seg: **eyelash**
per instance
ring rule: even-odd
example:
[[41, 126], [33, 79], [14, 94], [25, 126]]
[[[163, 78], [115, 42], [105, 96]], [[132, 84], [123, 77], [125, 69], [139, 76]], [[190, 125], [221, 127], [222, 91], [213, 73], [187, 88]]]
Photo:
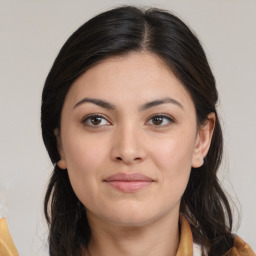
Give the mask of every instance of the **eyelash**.
[[[93, 127], [94, 128], [101, 128], [103, 125], [102, 126], [98, 125], [89, 125], [85, 123], [89, 120], [90, 120], [90, 118], [98, 117], [102, 118], [106, 120], [106, 119], [103, 115], [99, 114], [91, 114], [86, 116], [81, 120], [83, 121], [81, 121], [84, 125]], [[162, 114], [155, 114], [149, 117], [148, 121], [156, 117], [160, 118], [167, 119], [169, 123], [174, 123], [174, 119], [168, 115]], [[166, 127], [166, 125], [154, 125], [154, 124], [152, 125], [156, 127], [154, 128], [159, 128]]]

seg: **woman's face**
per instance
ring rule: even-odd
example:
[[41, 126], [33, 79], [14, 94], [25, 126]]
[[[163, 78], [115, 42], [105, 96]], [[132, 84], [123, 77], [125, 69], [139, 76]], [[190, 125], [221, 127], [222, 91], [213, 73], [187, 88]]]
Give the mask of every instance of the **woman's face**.
[[181, 83], [156, 55], [145, 53], [133, 53], [125, 56], [108, 58], [87, 71], [76, 80], [68, 93], [63, 107], [61, 119], [61, 129], [58, 138], [61, 159], [58, 164], [61, 169], [67, 168], [71, 184], [77, 196], [87, 209], [88, 220], [95, 219], [124, 226], [129, 225], [139, 226], [166, 216], [178, 216], [180, 201], [187, 184], [192, 166], [197, 167], [201, 166], [202, 160], [206, 153], [210, 135], [206, 129], [198, 130], [195, 109], [193, 102]]

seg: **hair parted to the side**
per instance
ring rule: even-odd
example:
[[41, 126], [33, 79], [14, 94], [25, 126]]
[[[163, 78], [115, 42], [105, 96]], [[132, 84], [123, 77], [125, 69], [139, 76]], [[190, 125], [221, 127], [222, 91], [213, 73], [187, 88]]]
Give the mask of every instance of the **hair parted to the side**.
[[218, 97], [214, 78], [203, 50], [198, 39], [180, 19], [168, 12], [154, 8], [145, 10], [130, 6], [125, 6], [107, 11], [91, 19], [74, 32], [61, 49], [47, 77], [42, 95], [41, 118], [42, 133], [44, 142], [50, 157], [55, 166], [50, 180], [45, 198], [44, 207], [45, 214], [49, 227], [49, 244], [50, 256], [77, 256], [82, 255], [81, 248], [87, 245], [90, 238], [90, 228], [87, 221], [85, 209], [76, 196], [71, 186], [67, 172], [59, 169], [56, 164], [60, 158], [58, 151], [54, 130], [60, 127], [61, 112], [65, 98], [73, 82], [83, 73], [94, 65], [111, 56], [124, 55], [133, 52], [147, 51], [156, 54], [167, 64], [184, 86], [193, 100], [196, 109], [198, 125], [203, 124], [209, 113], [214, 112], [216, 116], [216, 123], [211, 145], [203, 166], [197, 169], [192, 168], [187, 188], [182, 198], [180, 211], [185, 215], [191, 224], [194, 240], [203, 246], [209, 256], [223, 255], [233, 246], [232, 223], [232, 213], [228, 200], [219, 183], [217, 176], [217, 171], [221, 162], [223, 147], [223, 138], [216, 108]]

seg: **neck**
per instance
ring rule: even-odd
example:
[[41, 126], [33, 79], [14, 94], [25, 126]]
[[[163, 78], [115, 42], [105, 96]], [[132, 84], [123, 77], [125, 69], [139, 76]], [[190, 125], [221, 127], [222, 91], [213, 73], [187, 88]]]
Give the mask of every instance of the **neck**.
[[175, 256], [176, 254], [179, 242], [179, 225], [178, 223], [179, 217], [178, 213], [172, 218], [166, 216], [154, 222], [149, 222], [151, 223], [134, 227], [122, 226], [115, 224], [102, 222], [93, 218], [88, 218], [92, 230], [90, 242], [88, 248], [90, 256], [126, 256], [130, 255], [137, 256], [156, 256], [154, 255], [163, 256]]

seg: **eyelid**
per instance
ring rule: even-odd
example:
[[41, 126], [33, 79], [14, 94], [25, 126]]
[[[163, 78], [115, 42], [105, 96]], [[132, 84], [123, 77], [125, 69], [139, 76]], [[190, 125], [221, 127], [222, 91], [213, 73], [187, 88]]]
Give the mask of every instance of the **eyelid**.
[[156, 116], [165, 117], [174, 121], [174, 119], [171, 115], [163, 113], [155, 113], [157, 114], [153, 114], [147, 119], [150, 119]]

